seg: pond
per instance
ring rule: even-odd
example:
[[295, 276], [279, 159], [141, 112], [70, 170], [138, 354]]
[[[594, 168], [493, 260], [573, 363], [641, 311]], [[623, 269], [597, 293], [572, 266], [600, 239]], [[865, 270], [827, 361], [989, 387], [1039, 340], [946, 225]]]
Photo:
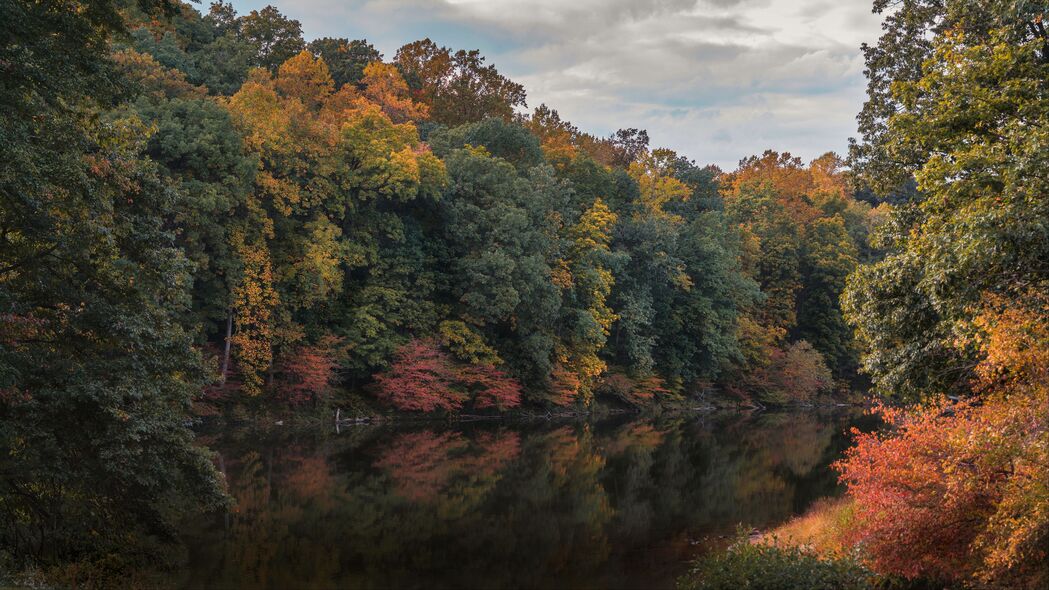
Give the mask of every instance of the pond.
[[849, 443], [849, 427], [871, 428], [870, 419], [855, 413], [787, 413], [682, 415], [654, 420], [622, 415], [593, 422], [474, 422], [443, 425], [356, 426], [331, 435], [262, 434], [244, 431], [203, 438], [216, 452], [236, 505], [227, 512], [187, 523], [182, 532], [190, 562], [174, 585], [192, 588], [670, 588], [695, 556], [732, 538], [740, 525], [769, 528], [805, 510], [814, 500], [840, 492], [830, 465]]

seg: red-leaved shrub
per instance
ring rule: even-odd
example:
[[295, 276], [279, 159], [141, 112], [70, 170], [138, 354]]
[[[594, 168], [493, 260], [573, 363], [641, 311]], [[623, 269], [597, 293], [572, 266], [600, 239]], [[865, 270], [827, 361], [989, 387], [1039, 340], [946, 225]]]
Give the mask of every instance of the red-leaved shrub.
[[855, 504], [855, 520], [847, 536], [867, 552], [876, 570], [911, 577], [929, 577], [960, 583], [974, 578], [997, 587], [1034, 588], [1049, 582], [1049, 344], [1049, 307], [1043, 303], [1026, 310], [1010, 308], [982, 315], [975, 323], [984, 332], [978, 343], [985, 353], [973, 388], [985, 395], [980, 401], [955, 403], [939, 400], [909, 411], [881, 410], [893, 428], [888, 433], [857, 434], [856, 444], [837, 466]]
[[465, 392], [455, 387], [457, 371], [450, 357], [442, 351], [433, 339], [413, 339], [396, 351], [391, 368], [375, 377], [379, 399], [401, 410], [429, 412], [436, 410], [457, 411], [468, 398]]
[[475, 392], [475, 408], [487, 408], [492, 407], [503, 410], [520, 405], [522, 394], [522, 388], [518, 381], [492, 365], [469, 365], [460, 369], [459, 378], [471, 391]]
[[491, 365], [462, 365], [456, 362], [432, 339], [413, 339], [396, 352], [390, 369], [375, 376], [379, 398], [400, 410], [429, 412], [437, 410], [458, 411], [472, 398], [475, 409], [494, 408], [502, 410], [518, 406], [521, 400], [522, 388], [516, 380], [501, 370]]
[[320, 402], [330, 393], [330, 381], [336, 364], [333, 349], [337, 343], [336, 338], [328, 337], [315, 345], [301, 346], [281, 359], [280, 370], [280, 377], [276, 390], [277, 398], [294, 406]]

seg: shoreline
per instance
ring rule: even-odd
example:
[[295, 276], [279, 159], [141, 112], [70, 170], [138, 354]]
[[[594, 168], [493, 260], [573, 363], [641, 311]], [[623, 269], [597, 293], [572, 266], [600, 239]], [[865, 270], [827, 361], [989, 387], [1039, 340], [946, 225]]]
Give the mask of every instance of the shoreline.
[[493, 414], [417, 414], [394, 412], [386, 414], [354, 415], [344, 415], [340, 407], [285, 416], [261, 414], [249, 417], [229, 418], [218, 416], [200, 416], [192, 424], [193, 430], [206, 430], [232, 428], [273, 427], [304, 428], [325, 425], [334, 426], [338, 434], [339, 429], [360, 426], [385, 426], [419, 424], [440, 424], [449, 425], [492, 422], [517, 423], [534, 423], [558, 421], [587, 421], [622, 416], [633, 416], [644, 418], [690, 414], [695, 415], [709, 415], [721, 413], [730, 413], [754, 415], [768, 413], [837, 411], [864, 409], [869, 407], [869, 403], [828, 402], [781, 405], [768, 405], [718, 404], [695, 405], [679, 404], [632, 409], [601, 406], [591, 411], [512, 411]]

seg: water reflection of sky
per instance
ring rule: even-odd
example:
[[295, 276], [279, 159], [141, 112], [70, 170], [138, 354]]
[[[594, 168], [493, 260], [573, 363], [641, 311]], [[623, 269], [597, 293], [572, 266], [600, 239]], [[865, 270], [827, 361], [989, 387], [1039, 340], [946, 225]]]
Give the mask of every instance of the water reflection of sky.
[[788, 519], [819, 497], [837, 493], [836, 478], [828, 466], [847, 444], [846, 429], [858, 420], [853, 414], [790, 414], [687, 416], [650, 420], [620, 417], [593, 423], [470, 423], [453, 426], [357, 427], [336, 436], [241, 433], [211, 440], [237, 503], [231, 512], [187, 524], [183, 532], [191, 559], [183, 577], [172, 582], [189, 587], [316, 588], [447, 588], [479, 587], [668, 588], [697, 553], [730, 537], [739, 525], [766, 527]]

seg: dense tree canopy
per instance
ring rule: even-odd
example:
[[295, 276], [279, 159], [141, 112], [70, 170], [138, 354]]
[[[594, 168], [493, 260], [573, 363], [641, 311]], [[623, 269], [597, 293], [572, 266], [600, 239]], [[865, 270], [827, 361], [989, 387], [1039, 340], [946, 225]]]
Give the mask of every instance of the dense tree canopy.
[[[529, 403], [589, 407], [603, 388], [606, 377], [664, 384], [673, 397], [729, 381], [731, 395], [774, 403], [811, 397], [812, 392], [779, 394], [785, 383], [822, 383], [827, 365], [843, 380], [852, 377], [854, 350], [836, 300], [859, 255], [872, 252], [866, 238], [879, 217], [852, 196], [847, 172], [832, 154], [806, 165], [789, 154], [770, 152], [743, 160], [734, 174], [699, 165], [667, 149], [652, 149], [647, 131], [627, 127], [603, 139], [582, 132], [545, 105], [523, 115], [525, 92], [473, 51], [454, 51], [426, 39], [403, 46], [389, 64], [368, 42], [331, 38], [305, 42], [299, 24], [270, 6], [239, 16], [230, 4], [213, 3], [205, 16], [186, 4], [171, 5], [168, 18], [154, 18], [144, 8], [127, 8], [129, 39], [97, 46], [114, 94], [101, 119], [109, 124], [138, 120], [148, 138], [139, 149], [171, 202], [153, 212], [187, 263], [179, 289], [187, 305], [170, 308], [180, 327], [215, 364], [218, 376], [201, 402], [238, 405], [329, 399], [298, 394], [304, 381], [334, 388], [364, 386], [390, 366], [398, 350], [419, 339], [469, 365], [495, 367], [520, 384]], [[815, 373], [800, 381], [785, 376], [791, 358]], [[124, 82], [136, 93], [115, 100]]]
[[[163, 555], [149, 548], [172, 539], [172, 506], [186, 501], [206, 506], [222, 501], [218, 480], [204, 450], [195, 446], [183, 423], [190, 400], [210, 377], [181, 321], [191, 305], [186, 289], [194, 271], [168, 222], [178, 216], [182, 198], [147, 152], [155, 130], [134, 113], [117, 111], [104, 118], [97, 115], [125, 98], [121, 74], [107, 55], [113, 37], [127, 32], [115, 2], [76, 3], [57, 11], [47, 3], [4, 2], [0, 50], [4, 80], [0, 103], [5, 115], [0, 122], [0, 430], [0, 520], [0, 550], [18, 565], [58, 566], [72, 559], [101, 560], [120, 554], [125, 566]], [[142, 2], [139, 9], [158, 16], [173, 8], [165, 3]]]

